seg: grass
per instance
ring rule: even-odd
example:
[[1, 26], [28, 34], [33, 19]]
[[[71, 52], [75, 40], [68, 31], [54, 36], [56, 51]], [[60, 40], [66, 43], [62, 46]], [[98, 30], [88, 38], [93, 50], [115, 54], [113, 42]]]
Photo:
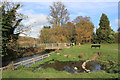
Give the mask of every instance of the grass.
[[[9, 70], [4, 72], [3, 77], [3, 79], [5, 75], [5, 78], [117, 78], [118, 76], [118, 74], [111, 74], [107, 73], [104, 71], [95, 72], [87, 73], [76, 73], [72, 74], [65, 71], [57, 71], [51, 68], [46, 68], [48, 69], [42, 69], [38, 71], [33, 72], [29, 71], [21, 70], [13, 71]], [[11, 73], [12, 71], [12, 75]]]
[[[44, 64], [46, 62], [55, 59], [53, 60], [66, 61], [74, 61], [83, 60], [92, 59], [92, 57], [96, 54], [94, 53], [100, 52], [101, 54], [99, 58], [97, 58], [97, 61], [99, 61], [103, 63], [108, 64], [110, 60], [111, 61], [115, 63], [113, 64], [117, 64], [118, 62], [118, 51], [114, 49], [118, 49], [118, 44], [101, 44], [101, 48], [100, 49], [98, 48], [94, 49], [96, 48], [91, 48], [91, 45], [89, 44], [84, 44], [86, 45], [77, 46], [69, 48], [64, 48], [66, 49], [56, 51], [50, 55], [50, 57], [46, 59], [42, 62], [36, 63], [38, 64], [34, 64], [30, 67], [36, 67], [40, 65], [40, 64]], [[118, 77], [118, 73], [114, 74], [110, 73], [106, 73], [106, 72], [102, 70], [98, 72], [84, 73], [76, 73], [72, 74], [65, 71], [57, 71], [51, 68], [46, 68], [48, 69], [42, 69], [34, 71], [21, 69], [15, 70], [14, 71], [10, 70], [3, 71], [3, 78], [21, 78], [19, 77], [26, 78], [116, 78]], [[83, 57], [82, 58], [78, 58], [82, 53], [83, 55]], [[72, 56], [68, 58], [63, 55], [65, 55]], [[52, 63], [54, 63], [54, 61], [49, 62]], [[60, 53], [58, 56], [57, 53]], [[12, 73], [14, 74], [9, 74]]]

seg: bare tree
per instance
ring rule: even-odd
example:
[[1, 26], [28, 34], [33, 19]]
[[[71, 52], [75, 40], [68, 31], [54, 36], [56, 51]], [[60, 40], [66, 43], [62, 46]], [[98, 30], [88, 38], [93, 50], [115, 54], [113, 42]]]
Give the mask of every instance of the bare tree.
[[65, 5], [61, 2], [53, 2], [53, 4], [54, 5], [50, 6], [50, 14], [48, 16], [48, 20], [50, 24], [56, 24], [61, 26], [62, 25], [68, 22], [69, 20], [69, 15], [68, 10], [67, 10]]

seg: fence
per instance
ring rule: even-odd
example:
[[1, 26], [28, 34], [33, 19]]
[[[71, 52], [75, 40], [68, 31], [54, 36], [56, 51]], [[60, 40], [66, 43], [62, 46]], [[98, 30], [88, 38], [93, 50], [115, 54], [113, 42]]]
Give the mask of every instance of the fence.
[[[16, 68], [21, 65], [29, 66], [27, 65], [31, 64], [35, 64], [35, 63], [43, 61], [44, 59], [50, 56], [50, 54], [44, 54], [44, 55], [32, 58], [27, 60], [21, 61], [12, 65], [14, 66], [12, 67]], [[9, 65], [1, 68], [0, 67], [0, 71], [6, 69], [8, 69], [10, 66]]]

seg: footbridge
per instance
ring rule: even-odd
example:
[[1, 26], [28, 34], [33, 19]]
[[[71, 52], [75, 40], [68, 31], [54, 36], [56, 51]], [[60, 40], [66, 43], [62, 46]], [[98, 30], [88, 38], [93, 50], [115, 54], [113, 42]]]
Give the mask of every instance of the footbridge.
[[70, 43], [41, 43], [39, 44], [33, 44], [25, 46], [21, 46], [24, 47], [26, 48], [27, 47], [43, 47], [45, 49], [57, 49], [70, 48]]
[[58, 49], [69, 48], [70, 47], [70, 43], [45, 43], [41, 44], [37, 44], [38, 48], [40, 46], [44, 47], [44, 49]]

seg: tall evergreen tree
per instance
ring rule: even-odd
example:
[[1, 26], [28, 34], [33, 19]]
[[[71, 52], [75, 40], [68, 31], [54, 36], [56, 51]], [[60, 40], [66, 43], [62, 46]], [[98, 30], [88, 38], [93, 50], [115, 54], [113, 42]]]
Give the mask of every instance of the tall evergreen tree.
[[108, 37], [110, 34], [111, 30], [110, 25], [110, 21], [108, 19], [107, 15], [103, 13], [100, 19], [100, 21], [99, 26], [101, 26], [97, 29], [96, 33], [98, 38], [98, 42], [102, 42], [107, 41]]

